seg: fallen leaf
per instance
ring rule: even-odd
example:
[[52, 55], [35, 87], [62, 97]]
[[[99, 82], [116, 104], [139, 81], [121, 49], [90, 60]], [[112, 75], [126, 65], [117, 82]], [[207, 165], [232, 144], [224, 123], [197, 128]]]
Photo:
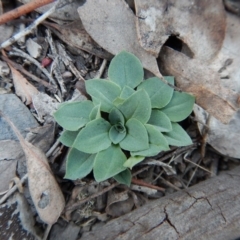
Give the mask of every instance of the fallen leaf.
[[96, 42], [102, 47], [109, 52], [115, 55], [124, 50], [128, 51], [136, 55], [140, 59], [142, 63], [144, 68], [145, 68], [157, 76], [161, 76], [158, 69], [157, 63], [155, 57], [143, 49], [139, 44], [135, 22], [136, 22], [136, 18], [132, 11], [124, 0], [110, 0], [112, 1], [104, 0], [99, 1], [97, 0], [87, 0], [83, 5], [78, 8], [79, 15], [82, 21], [83, 25], [85, 29]]
[[80, 49], [90, 53], [104, 59], [111, 59], [112, 55], [100, 47], [89, 35], [85, 30], [80, 20], [78, 20], [68, 24], [61, 26], [57, 25], [59, 24], [48, 23], [44, 24], [49, 28], [50, 28], [53, 33], [57, 35], [60, 39], [70, 46], [74, 48]]
[[27, 163], [28, 174], [28, 178], [29, 190], [35, 207], [42, 221], [46, 223], [51, 225], [55, 223], [58, 219], [65, 206], [65, 203], [63, 195], [52, 173], [45, 155], [42, 151], [30, 143], [25, 140], [20, 133], [13, 123], [5, 116], [0, 112], [1, 117], [3, 117], [8, 123], [17, 136], [19, 140], [25, 154]]
[[[224, 87], [234, 92], [235, 94], [240, 92], [240, 83], [239, 79], [240, 73], [240, 55], [235, 53], [237, 53], [240, 51], [240, 31], [239, 33], [240, 18], [228, 13], [227, 16], [227, 22], [226, 35], [224, 41], [223, 46], [218, 55], [214, 60], [209, 67], [218, 72], [220, 76], [219, 83]], [[228, 124], [223, 124], [215, 118], [211, 116], [209, 127], [207, 142], [214, 148], [219, 152], [224, 155], [235, 158], [240, 158], [240, 150], [239, 146], [240, 132], [240, 110], [238, 110], [233, 116]], [[195, 107], [194, 111], [196, 119], [204, 123], [205, 123], [208, 117], [208, 113], [199, 107]], [[198, 123], [198, 127], [202, 133], [203, 125]], [[223, 110], [225, 106], [222, 106], [219, 112]]]
[[30, 83], [27, 80], [22, 74], [9, 64], [10, 69], [11, 69], [14, 86], [16, 95], [18, 95], [25, 104], [28, 105], [32, 103], [32, 96], [38, 93], [38, 90]]
[[109, 192], [108, 195], [107, 205], [105, 210], [107, 214], [113, 217], [118, 217], [123, 215], [131, 211], [134, 205], [134, 203], [133, 199], [128, 193], [128, 191], [118, 192], [117, 192], [113, 190]]
[[191, 93], [196, 97], [196, 103], [207, 111], [223, 123], [228, 123], [236, 111], [239, 107], [238, 101], [239, 94], [225, 87], [221, 86], [220, 81], [220, 75], [210, 68], [209, 68], [207, 64], [202, 61], [196, 59], [192, 59], [188, 57], [184, 54], [180, 52], [174, 50], [168, 47], [163, 47], [161, 52], [160, 59], [160, 69], [164, 74], [171, 75], [175, 76], [176, 81], [176, 85], [184, 91]]
[[196, 58], [200, 60], [209, 61], [213, 59], [221, 48], [224, 39], [226, 22], [224, 6], [221, 0], [210, 1], [204, 0], [200, 1], [196, 0], [191, 1], [187, 0], [178, 1], [170, 0], [157, 1], [153, 0], [135, 0], [135, 4], [137, 20], [137, 27], [139, 39], [142, 47], [151, 53], [156, 57], [158, 57], [161, 48], [168, 38], [173, 35], [176, 36], [184, 42], [188, 47], [193, 55], [193, 58]]

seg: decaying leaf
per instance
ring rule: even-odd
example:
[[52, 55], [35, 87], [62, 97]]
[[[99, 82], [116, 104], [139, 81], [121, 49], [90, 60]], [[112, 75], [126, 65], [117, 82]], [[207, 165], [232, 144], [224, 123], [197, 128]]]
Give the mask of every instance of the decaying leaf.
[[106, 212], [107, 214], [114, 217], [118, 217], [131, 211], [134, 205], [134, 202], [132, 196], [129, 195], [128, 192], [129, 191], [117, 192], [113, 190], [108, 193], [108, 199], [107, 203]]
[[82, 6], [78, 8], [78, 11], [84, 27], [93, 39], [102, 47], [109, 52], [115, 55], [124, 50], [128, 51], [136, 55], [140, 59], [142, 63], [144, 68], [145, 68], [154, 74], [159, 76], [160, 75], [156, 61], [155, 57], [153, 56], [142, 48], [139, 43], [138, 40], [137, 32], [135, 23], [136, 19], [132, 11], [124, 0], [113, 0], [109, 1], [105, 0], [97, 1], [99, 0], [87, 0]]
[[11, 69], [13, 81], [15, 89], [16, 95], [18, 95], [26, 105], [29, 105], [32, 101], [32, 97], [33, 95], [38, 93], [38, 90], [30, 83], [27, 80], [22, 74], [9, 64], [10, 69]]
[[74, 48], [80, 49], [90, 53], [104, 59], [111, 59], [112, 55], [100, 47], [89, 35], [85, 30], [80, 20], [79, 20], [72, 22], [72, 23], [61, 26], [51, 23], [46, 24], [46, 26], [50, 28], [60, 39], [70, 46]]
[[1, 116], [6, 120], [13, 130], [17, 136], [19, 140], [25, 154], [27, 163], [28, 175], [28, 181], [30, 193], [34, 204], [37, 211], [41, 220], [48, 224], [54, 224], [58, 219], [65, 205], [64, 197], [52, 173], [45, 155], [42, 151], [27, 141], [23, 138], [18, 130], [10, 120], [0, 112]]
[[167, 74], [175, 76], [176, 81], [178, 86], [184, 91], [191, 93], [196, 97], [196, 103], [202, 107], [211, 114], [222, 122], [224, 123], [228, 123], [236, 111], [239, 107], [238, 101], [239, 94], [229, 89], [225, 88], [220, 85], [220, 77], [218, 73], [217, 73], [207, 66], [207, 64], [202, 61], [195, 59], [191, 59], [184, 54], [167, 47], [163, 47], [161, 54], [161, 61], [160, 65], [161, 67], [161, 71]]
[[176, 36], [186, 44], [192, 53], [194, 58], [196, 58], [200, 60], [209, 61], [215, 56], [221, 48], [224, 39], [226, 22], [224, 6], [221, 0], [210, 1], [204, 0], [200, 1], [194, 0], [195, 1], [183, 0], [179, 1], [169, 0], [158, 1], [152, 0], [135, 0], [136, 13], [137, 19], [137, 26], [139, 39], [142, 47], [157, 57], [162, 46], [168, 38], [168, 37], [172, 35]]

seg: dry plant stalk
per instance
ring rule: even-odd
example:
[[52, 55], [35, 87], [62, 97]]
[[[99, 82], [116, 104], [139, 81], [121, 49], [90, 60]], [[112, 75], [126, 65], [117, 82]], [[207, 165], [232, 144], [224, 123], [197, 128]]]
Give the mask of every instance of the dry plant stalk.
[[8, 12], [7, 12], [0, 16], [0, 25], [8, 22], [12, 20], [30, 12], [42, 6], [46, 5], [55, 1], [56, 0], [33, 0], [26, 4], [12, 10]]

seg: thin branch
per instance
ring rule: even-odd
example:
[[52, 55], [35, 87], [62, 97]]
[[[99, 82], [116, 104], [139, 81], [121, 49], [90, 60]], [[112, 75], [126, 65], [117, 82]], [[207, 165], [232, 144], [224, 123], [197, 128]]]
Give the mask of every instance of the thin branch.
[[5, 48], [9, 46], [15, 42], [17, 41], [24, 36], [25, 36], [31, 33], [33, 29], [34, 29], [54, 12], [57, 6], [58, 2], [58, 0], [51, 8], [37, 19], [30, 25], [22, 31], [18, 33], [12, 37], [1, 44], [0, 49]]

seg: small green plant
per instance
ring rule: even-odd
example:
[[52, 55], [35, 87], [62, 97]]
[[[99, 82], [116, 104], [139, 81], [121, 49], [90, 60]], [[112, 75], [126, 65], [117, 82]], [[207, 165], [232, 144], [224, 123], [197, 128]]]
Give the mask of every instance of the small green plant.
[[[89, 174], [93, 170], [94, 178], [99, 182], [107, 179], [113, 177], [119, 182], [129, 185], [131, 181], [131, 174], [130, 169], [139, 162], [143, 161], [145, 157], [153, 156], [162, 151], [169, 150], [169, 145], [178, 146], [185, 146], [192, 143], [191, 139], [181, 126], [177, 122], [182, 121], [191, 113], [195, 99], [192, 95], [182, 92], [176, 91], [156, 77], [151, 78], [143, 81], [143, 68], [139, 59], [130, 53], [123, 51], [114, 57], [111, 62], [108, 71], [109, 79], [92, 79], [86, 81], [86, 91], [91, 96], [91, 100], [79, 102], [64, 103], [54, 114], [56, 121], [65, 129], [59, 140], [64, 144], [71, 148], [67, 157], [66, 172], [65, 178], [75, 180], [73, 179], [82, 178]], [[174, 85], [174, 78], [169, 76], [164, 78], [170, 83]]]

